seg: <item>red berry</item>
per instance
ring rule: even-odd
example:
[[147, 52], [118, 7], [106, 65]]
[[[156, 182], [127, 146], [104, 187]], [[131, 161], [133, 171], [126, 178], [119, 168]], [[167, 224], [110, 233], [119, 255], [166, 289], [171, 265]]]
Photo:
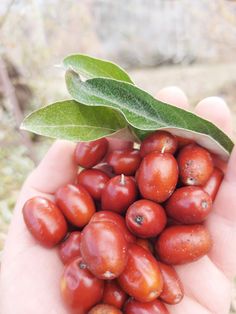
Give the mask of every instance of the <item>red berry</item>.
[[183, 286], [178, 275], [177, 274], [175, 270], [172, 266], [159, 262], [159, 265], [163, 279], [163, 290], [160, 296], [160, 299], [166, 303], [171, 304], [176, 304], [180, 303], [183, 298], [184, 294]]
[[119, 227], [124, 237], [128, 243], [134, 243], [136, 240], [135, 236], [129, 231], [126, 225], [125, 220], [122, 216], [114, 212], [108, 211], [98, 211], [100, 212], [96, 212], [92, 217], [90, 221], [90, 223], [95, 222], [109, 222], [113, 223]]
[[92, 222], [83, 229], [81, 241], [81, 253], [84, 260], [88, 266], [89, 270], [96, 276], [101, 279], [113, 279], [119, 276], [123, 271], [126, 265], [127, 261], [127, 242], [124, 237], [120, 228], [113, 223], [107, 222]]
[[73, 231], [75, 232], [71, 232], [64, 242], [61, 243], [59, 247], [59, 254], [60, 258], [64, 264], [65, 264], [71, 261], [76, 257], [77, 257], [81, 256], [80, 249], [81, 233], [77, 231]]
[[119, 175], [109, 180], [102, 193], [101, 203], [102, 205], [102, 209], [105, 210], [115, 211], [116, 212], [121, 213], [125, 212], [130, 205], [136, 200], [137, 196], [137, 189], [135, 181], [132, 177], [127, 177], [123, 175]]
[[112, 171], [112, 167], [105, 162], [104, 162], [97, 164], [93, 169], [99, 170], [106, 174], [109, 178], [111, 178], [115, 176], [115, 175]]
[[194, 140], [186, 138], [180, 137], [181, 136], [176, 136], [176, 138], [178, 142], [178, 148], [182, 148], [182, 147], [187, 145], [190, 144], [195, 144]]
[[103, 296], [102, 301], [105, 304], [112, 305], [119, 309], [121, 309], [123, 306], [127, 298], [127, 295], [119, 285], [116, 280], [111, 280], [113, 281], [106, 281], [105, 283]]
[[58, 189], [55, 195], [57, 204], [64, 214], [69, 221], [74, 225], [78, 227], [82, 227], [86, 225], [89, 221], [95, 211], [95, 206], [93, 200], [89, 194], [82, 185], [78, 185], [76, 186], [69, 184]]
[[75, 152], [75, 160], [77, 164], [84, 168], [91, 168], [97, 164], [103, 159], [107, 152], [108, 148], [108, 142], [105, 137], [97, 140], [88, 142], [81, 142], [77, 144]]
[[203, 190], [209, 194], [213, 202], [215, 200], [216, 196], [222, 181], [224, 176], [224, 173], [218, 168], [214, 168], [214, 169], [210, 177], [207, 182], [206, 182], [202, 188], [203, 188]]
[[164, 230], [157, 240], [155, 247], [157, 253], [161, 260], [167, 264], [177, 265], [192, 262], [200, 258], [208, 253], [212, 246], [212, 240], [210, 235], [207, 229], [202, 225], [192, 225], [184, 226], [178, 225], [180, 226], [172, 226]]
[[133, 299], [129, 299], [125, 306], [124, 311], [125, 314], [169, 314], [168, 310], [167, 309], [163, 303], [157, 299], [150, 302], [140, 302]]
[[212, 202], [211, 198], [202, 188], [193, 186], [186, 186], [176, 190], [171, 196], [168, 200], [166, 204], [166, 209], [167, 215], [179, 222], [186, 224], [191, 224], [200, 223], [205, 220], [208, 215], [212, 209]]
[[177, 148], [178, 144], [177, 139], [173, 135], [168, 132], [164, 131], [156, 131], [145, 138], [143, 142], [141, 143], [140, 152], [142, 158], [144, 157], [148, 154], [155, 151], [157, 152], [168, 153], [174, 154]]
[[122, 312], [117, 308], [111, 305], [103, 304], [98, 304], [89, 311], [88, 314], [122, 314]]
[[61, 292], [64, 302], [72, 309], [78, 310], [76, 313], [87, 313], [88, 310], [102, 299], [104, 285], [103, 281], [97, 278], [88, 270], [86, 265], [81, 257], [79, 257], [70, 263], [66, 265], [61, 281]]
[[101, 171], [96, 169], [84, 169], [78, 174], [77, 179], [77, 183], [83, 186], [89, 193], [93, 198], [95, 200], [100, 200], [102, 192], [106, 184], [109, 180], [110, 178], [108, 175]]
[[139, 166], [141, 162], [141, 159], [140, 154], [138, 150], [114, 150], [108, 155], [107, 159], [107, 163], [112, 167], [115, 174], [123, 174], [128, 176], [133, 175], [134, 175]]
[[210, 177], [213, 171], [213, 163], [212, 158], [209, 152], [205, 149], [195, 144], [191, 144], [182, 148], [179, 153], [177, 159], [179, 167], [181, 181], [186, 185], [204, 185]]
[[165, 212], [162, 206], [152, 201], [143, 199], [135, 202], [128, 208], [126, 215], [126, 223], [131, 232], [132, 232], [137, 236], [142, 238], [146, 238], [155, 237], [163, 230], [166, 224], [167, 220]]
[[149, 252], [153, 254], [154, 253], [154, 249], [152, 244], [148, 239], [138, 238], [137, 239], [135, 243], [140, 246], [147, 250]]
[[159, 203], [164, 202], [173, 192], [176, 186], [178, 178], [178, 167], [177, 163], [175, 159], [171, 154], [167, 153], [161, 154], [163, 153], [154, 152], [147, 155], [143, 160], [140, 166], [137, 178], [138, 186], [141, 194], [144, 198], [152, 200]]
[[64, 217], [61, 212], [55, 204], [49, 200], [43, 197], [33, 197], [27, 201], [24, 205], [23, 210], [23, 215], [25, 223], [28, 229], [35, 239], [36, 239], [43, 245], [47, 247], [52, 247], [59, 243], [63, 239], [66, 234], [67, 230], [67, 224]]
[[163, 286], [163, 282], [159, 267], [157, 262], [153, 255], [145, 249], [140, 246], [135, 244], [130, 244], [128, 251], [128, 259], [127, 266], [118, 279], [119, 284], [126, 293], [133, 297], [137, 300], [141, 302], [148, 302], [152, 301], [158, 297], [162, 291]]

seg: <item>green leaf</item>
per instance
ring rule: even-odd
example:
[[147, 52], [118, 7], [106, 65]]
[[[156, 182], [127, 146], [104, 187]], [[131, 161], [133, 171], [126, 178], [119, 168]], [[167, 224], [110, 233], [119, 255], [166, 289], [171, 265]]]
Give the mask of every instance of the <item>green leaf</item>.
[[81, 54], [73, 54], [75, 55], [70, 55], [66, 57], [63, 61], [64, 66], [68, 69], [71, 69], [77, 73], [81, 75], [87, 79], [99, 77], [110, 78], [131, 83], [133, 83], [131, 79], [128, 75], [122, 68], [115, 64], [111, 62], [99, 59], [85, 55]]
[[94, 108], [83, 105], [73, 100], [68, 100], [64, 101], [58, 102], [42, 108], [32, 113], [27, 117], [26, 117], [21, 126], [21, 129], [27, 130], [38, 134], [51, 137], [76, 141], [88, 141], [93, 140], [116, 133], [127, 127], [127, 123], [120, 113], [109, 108], [99, 107]]
[[67, 88], [72, 98], [86, 105], [93, 106], [102, 106], [112, 108], [121, 112], [127, 121], [134, 129], [136, 133], [141, 139], [151, 131], [159, 129], [165, 129], [170, 131], [171, 133], [193, 139], [201, 145], [206, 147], [214, 153], [220, 155], [223, 159], [227, 159], [233, 147], [233, 143], [231, 139], [212, 123], [206, 120], [201, 118], [194, 114], [179, 108], [169, 105], [157, 100], [146, 92], [131, 84], [110, 79], [100, 78], [95, 78], [82, 82], [77, 74], [69, 69], [66, 74], [66, 80]]

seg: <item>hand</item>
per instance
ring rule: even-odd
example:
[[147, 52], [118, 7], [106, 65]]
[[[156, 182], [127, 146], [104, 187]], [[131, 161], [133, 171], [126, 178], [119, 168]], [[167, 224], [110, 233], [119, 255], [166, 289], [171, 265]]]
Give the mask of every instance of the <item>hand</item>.
[[[74, 180], [77, 167], [73, 160], [74, 144], [64, 141], [56, 141], [40, 164], [31, 174], [26, 181], [19, 196], [5, 246], [1, 268], [0, 289], [1, 302], [0, 307], [2, 314], [26, 314], [30, 313], [39, 314], [65, 314], [70, 312], [64, 306], [61, 300], [59, 287], [60, 277], [63, 270], [63, 266], [57, 255], [56, 249], [49, 250], [38, 245], [26, 229], [22, 216], [22, 207], [25, 201], [33, 196], [40, 195], [53, 199], [53, 193], [62, 185]], [[167, 306], [171, 314], [229, 314], [231, 294], [231, 279], [236, 271], [236, 256], [235, 252], [236, 230], [236, 198], [234, 194], [236, 189], [236, 149], [234, 149], [230, 159], [225, 177], [215, 202], [214, 209], [206, 223], [213, 237], [214, 245], [209, 255], [193, 263], [176, 267], [185, 288], [185, 297], [179, 305]], [[231, 116], [227, 106], [220, 98], [212, 97], [203, 100], [196, 106], [196, 113], [212, 121], [231, 136], [232, 130]], [[162, 90], [157, 94], [157, 98], [188, 110], [188, 102], [186, 96], [179, 89], [173, 87]], [[111, 145], [115, 148], [127, 144], [113, 141]]]

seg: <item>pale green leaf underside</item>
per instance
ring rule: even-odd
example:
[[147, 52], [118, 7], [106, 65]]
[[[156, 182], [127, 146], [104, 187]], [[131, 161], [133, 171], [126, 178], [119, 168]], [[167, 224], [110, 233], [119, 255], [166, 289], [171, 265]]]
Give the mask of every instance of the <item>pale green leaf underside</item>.
[[38, 134], [54, 138], [57, 138], [75, 141], [88, 141], [97, 139], [109, 135], [113, 134], [126, 127], [127, 127], [127, 123], [120, 113], [109, 108], [103, 107], [98, 107], [94, 108], [83, 105], [73, 100], [66, 100], [49, 105], [38, 110], [32, 113], [27, 117], [25, 119], [22, 124], [21, 129], [27, 130]]
[[103, 78], [98, 78], [90, 79], [82, 83], [77, 73], [70, 70], [66, 72], [66, 80], [67, 88], [72, 98], [88, 106], [101, 106], [113, 108], [121, 112], [129, 124], [138, 130], [147, 131], [142, 133], [142, 137], [151, 131], [165, 128], [170, 130], [174, 133], [178, 130], [189, 133], [200, 135], [207, 138], [206, 143], [212, 148], [213, 152], [219, 153], [226, 160], [233, 147], [233, 143], [230, 138], [212, 123], [199, 117], [192, 113], [159, 101], [146, 92], [131, 84], [111, 79]]
[[73, 69], [77, 73], [83, 76], [87, 79], [98, 77], [112, 78], [118, 80], [127, 82], [132, 83], [132, 81], [128, 74], [119, 66], [109, 61], [99, 59], [85, 55], [81, 54], [73, 54], [75, 55], [70, 55], [66, 57], [63, 61], [64, 66], [68, 69]]

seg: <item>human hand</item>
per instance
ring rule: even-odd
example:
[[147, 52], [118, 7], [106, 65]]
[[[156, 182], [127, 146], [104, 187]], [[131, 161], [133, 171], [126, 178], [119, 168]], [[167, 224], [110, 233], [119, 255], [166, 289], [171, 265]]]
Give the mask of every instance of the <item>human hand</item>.
[[[56, 249], [49, 250], [40, 246], [31, 236], [25, 226], [22, 215], [22, 207], [26, 200], [34, 196], [41, 195], [53, 200], [53, 193], [62, 185], [74, 181], [77, 169], [73, 156], [75, 144], [64, 141], [56, 141], [40, 164], [31, 174], [26, 181], [19, 196], [5, 246], [1, 268], [0, 289], [0, 296], [1, 300], [0, 307], [2, 314], [26, 314], [30, 313], [39, 314], [64, 314], [68, 313], [61, 300], [59, 287], [60, 277], [63, 270], [63, 266], [57, 255]], [[231, 293], [231, 285], [230, 280], [236, 272], [236, 256], [235, 251], [236, 231], [236, 198], [234, 194], [236, 190], [236, 170], [234, 166], [236, 159], [236, 149], [234, 149], [228, 165], [227, 171], [214, 205], [214, 210], [208, 218], [206, 223], [213, 237], [214, 245], [209, 255], [193, 263], [176, 267], [185, 288], [185, 297], [179, 305], [167, 306], [171, 314], [228, 314], [230, 305]], [[232, 120], [228, 108], [221, 99], [211, 97], [200, 102], [196, 108], [196, 113], [212, 121], [230, 135], [232, 131]], [[160, 100], [171, 103], [188, 110], [188, 102], [186, 96], [179, 89], [171, 87], [162, 90], [156, 95]], [[125, 146], [127, 144], [113, 141], [111, 145], [115, 148], [119, 145]]]

